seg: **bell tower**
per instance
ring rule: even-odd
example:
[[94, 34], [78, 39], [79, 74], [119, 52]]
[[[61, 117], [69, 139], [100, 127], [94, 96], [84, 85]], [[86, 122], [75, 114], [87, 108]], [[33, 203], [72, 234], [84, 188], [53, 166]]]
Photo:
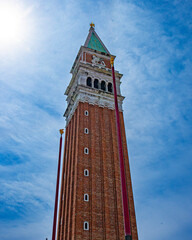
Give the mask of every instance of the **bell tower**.
[[[67, 100], [68, 105], [64, 115], [66, 119], [66, 123], [64, 153], [60, 195], [60, 202], [57, 233], [57, 240], [125, 240], [124, 228], [120, 173], [115, 112], [114, 93], [112, 75], [110, 60], [111, 55], [95, 31], [94, 24], [91, 24], [90, 30], [84, 45], [81, 46], [71, 70], [72, 76], [70, 83], [66, 90]], [[132, 240], [138, 240], [132, 188], [130, 172], [122, 106], [124, 98], [121, 94], [120, 86], [122, 75], [117, 71], [115, 71], [116, 84], [118, 99], [123, 150], [123, 156], [125, 168], [126, 183]]]

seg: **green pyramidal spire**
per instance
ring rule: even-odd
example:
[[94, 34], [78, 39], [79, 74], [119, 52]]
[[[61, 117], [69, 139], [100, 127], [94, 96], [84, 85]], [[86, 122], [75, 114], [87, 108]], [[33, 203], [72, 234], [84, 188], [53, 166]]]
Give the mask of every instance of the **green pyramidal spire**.
[[97, 38], [94, 33], [93, 31], [87, 47], [101, 52], [107, 53], [107, 52], [100, 42], [98, 38]]
[[94, 50], [108, 54], [110, 54], [109, 52], [97, 34], [94, 29], [94, 24], [90, 24], [91, 27], [90, 28], [88, 36], [84, 45], [84, 46]]

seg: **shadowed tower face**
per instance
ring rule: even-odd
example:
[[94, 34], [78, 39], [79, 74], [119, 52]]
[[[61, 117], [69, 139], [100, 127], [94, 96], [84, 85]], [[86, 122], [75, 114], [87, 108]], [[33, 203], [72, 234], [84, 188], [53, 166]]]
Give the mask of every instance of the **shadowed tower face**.
[[[60, 202], [57, 235], [57, 240], [100, 240], [104, 239], [109, 240], [125, 240], [124, 229], [120, 173], [117, 136], [113, 90], [112, 77], [109, 52], [94, 30], [94, 26], [91, 25], [85, 44], [80, 49], [71, 70], [72, 78], [66, 92], [68, 105], [64, 115], [66, 119], [66, 127], [63, 166], [62, 178], [60, 196]], [[138, 240], [134, 205], [131, 180], [124, 123], [122, 109], [122, 103], [124, 98], [121, 94], [120, 89], [120, 80], [123, 75], [116, 71], [115, 73], [120, 114], [120, 120], [127, 187], [132, 239]]]

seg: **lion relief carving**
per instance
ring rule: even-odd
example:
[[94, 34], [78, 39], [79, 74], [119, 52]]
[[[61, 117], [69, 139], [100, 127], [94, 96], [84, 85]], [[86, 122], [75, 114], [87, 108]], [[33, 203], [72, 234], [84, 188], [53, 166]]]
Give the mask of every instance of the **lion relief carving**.
[[98, 57], [94, 54], [92, 57], [92, 63], [96, 65], [102, 65], [104, 68], [106, 65], [103, 59]]

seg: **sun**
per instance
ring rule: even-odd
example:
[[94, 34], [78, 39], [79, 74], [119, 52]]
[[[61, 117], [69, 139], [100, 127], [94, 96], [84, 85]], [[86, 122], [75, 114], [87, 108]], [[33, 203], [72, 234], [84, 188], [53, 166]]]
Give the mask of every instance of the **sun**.
[[24, 10], [18, 5], [16, 4], [12, 4], [0, 3], [0, 47], [7, 45], [10, 45], [15, 44], [20, 42], [24, 39], [25, 35], [25, 20], [26, 14]]

